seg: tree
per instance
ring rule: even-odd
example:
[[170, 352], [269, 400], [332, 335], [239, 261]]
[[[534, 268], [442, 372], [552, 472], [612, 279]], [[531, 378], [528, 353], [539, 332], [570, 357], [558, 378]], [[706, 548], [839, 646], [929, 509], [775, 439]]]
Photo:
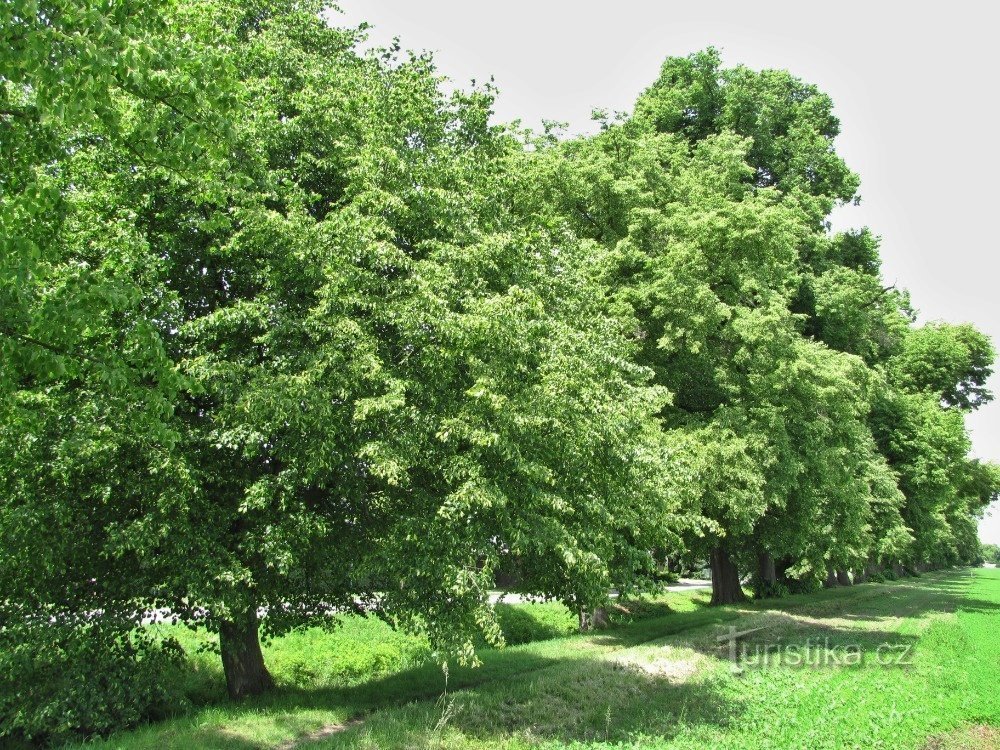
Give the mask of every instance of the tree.
[[815, 342], [801, 341], [794, 375], [787, 378], [786, 392], [780, 399], [780, 418], [785, 433], [779, 465], [785, 467], [772, 491], [778, 499], [757, 525], [752, 538], [746, 542], [750, 554], [778, 559], [781, 575], [772, 578], [794, 586], [793, 581], [808, 579], [820, 580], [830, 570], [863, 569], [866, 563], [880, 561], [905, 550], [911, 540], [900, 515], [904, 500], [895, 477], [880, 454], [867, 422], [873, 396], [880, 385], [875, 375], [856, 357], [837, 352]]
[[862, 357], [870, 367], [877, 368], [898, 352], [913, 316], [907, 295], [891, 287], [884, 287], [880, 275], [879, 240], [866, 230], [817, 237], [801, 251], [801, 282], [792, 305], [792, 311], [805, 316], [803, 334], [821, 341], [831, 348]]
[[743, 66], [723, 69], [718, 51], [710, 48], [686, 57], [671, 57], [664, 62], [658, 80], [640, 96], [635, 108], [635, 118], [650, 125], [658, 132], [679, 134], [693, 143], [726, 131], [748, 138], [750, 145], [746, 161], [752, 170], [747, 178], [758, 187], [775, 187], [785, 194], [796, 192], [821, 198], [825, 202], [832, 199], [847, 201], [855, 197], [859, 181], [832, 147], [841, 128], [833, 112], [833, 102], [827, 95], [783, 70], [754, 71]]
[[[660, 418], [665, 431], [690, 432], [701, 455], [697, 511], [713, 521], [709, 532], [686, 539], [713, 561], [716, 604], [741, 599], [738, 567], [759, 554], [771, 562], [775, 551], [794, 555], [800, 575], [816, 568], [829, 554], [853, 558], [867, 553], [871, 495], [884, 472], [866, 425], [868, 401], [857, 385], [870, 379], [861, 361], [803, 341], [797, 303], [809, 268], [808, 260], [821, 246], [849, 257], [848, 240], [833, 242], [825, 238], [822, 220], [835, 201], [851, 198], [858, 183], [830, 147], [838, 129], [828, 98], [784, 73], [720, 69], [717, 53], [710, 51], [665, 63], [659, 80], [638, 100], [633, 118], [603, 123], [601, 135], [542, 152], [541, 197], [577, 232], [607, 247], [605, 282], [613, 309], [628, 320], [640, 346], [638, 357], [675, 396]], [[761, 525], [798, 529], [796, 540], [772, 534], [773, 551], [760, 547]], [[845, 446], [865, 445], [858, 461], [844, 461]], [[829, 406], [832, 414], [817, 417], [817, 402]], [[887, 503], [898, 505], [898, 494], [879, 494]], [[803, 514], [793, 523], [785, 511], [793, 508]], [[825, 425], [838, 422], [846, 419], [840, 434]], [[891, 510], [881, 521], [895, 528]], [[841, 498], [845, 504], [835, 508], [828, 498]]]
[[[969, 458], [964, 413], [988, 401], [993, 346], [971, 326], [915, 325], [907, 295], [881, 284], [877, 240], [867, 231], [830, 235], [825, 222], [835, 202], [854, 199], [858, 182], [832, 147], [839, 128], [828, 96], [782, 71], [723, 70], [714, 50], [669, 60], [630, 116], [603, 120], [599, 135], [562, 141], [491, 125], [492, 86], [445, 94], [430, 56], [357, 51], [364, 31], [327, 26], [320, 3], [184, 1], [145, 8], [83, 2], [8, 3], [0, 12], [0, 150], [10, 161], [0, 177], [0, 415], [6, 428], [0, 435], [0, 650], [10, 686], [47, 654], [108, 653], [108, 674], [136, 675], [134, 694], [157, 700], [141, 668], [171, 658], [171, 650], [141, 638], [140, 623], [154, 607], [217, 633], [229, 692], [236, 699], [271, 687], [259, 639], [309, 624], [335, 625], [337, 612], [365, 609], [429, 636], [442, 656], [472, 659], [475, 635], [499, 642], [487, 593], [498, 567], [517, 571], [522, 590], [563, 601], [586, 617], [614, 587], [627, 594], [653, 585], [657, 555], [701, 555], [712, 563], [714, 604], [742, 601], [747, 570], [769, 584], [799, 584], [888, 564], [951, 565], [978, 559], [975, 518], [999, 494], [998, 468]], [[73, 719], [102, 732], [119, 707], [106, 701], [104, 715]], [[38, 737], [50, 719], [36, 712], [17, 729]], [[32, 688], [5, 700], [31, 700]]]
[[[62, 205], [80, 209], [63, 220], [49, 251], [60, 269], [87, 267], [75, 288], [94, 295], [93, 276], [116, 274], [129, 294], [100, 307], [106, 328], [80, 327], [125, 361], [105, 388], [103, 363], [56, 352], [52, 316], [39, 297], [26, 314], [47, 353], [73, 364], [40, 380], [5, 364], [9, 424], [1, 469], [0, 542], [13, 559], [47, 564], [4, 567], [4, 607], [56, 606], [68, 612], [119, 610], [135, 625], [150, 608], [165, 607], [184, 622], [218, 631], [229, 692], [236, 699], [270, 687], [258, 637], [311, 623], [331, 624], [330, 613], [362, 606], [429, 635], [443, 654], [471, 658], [474, 634], [499, 637], [486, 594], [500, 559], [516, 559], [529, 589], [583, 609], [602, 604], [610, 587], [641, 588], [653, 580], [652, 548], [678, 548], [677, 529], [690, 518], [683, 479], [668, 472], [674, 447], [652, 420], [668, 396], [632, 358], [634, 346], [603, 308], [588, 244], [528, 216], [519, 169], [525, 157], [516, 138], [489, 123], [490, 89], [444, 95], [429, 57], [356, 53], [357, 31], [330, 29], [310, 5], [184, 2], [164, 11], [157, 44], [208, 37], [229, 74], [227, 156], [207, 157], [188, 169], [147, 156], [173, 135], [179, 116], [170, 105], [150, 112], [107, 82], [96, 86], [107, 98], [115, 137], [89, 137], [90, 118], [73, 123], [63, 155]], [[140, 407], [156, 417], [136, 420]]]
[[995, 353], [989, 338], [968, 324], [956, 325], [930, 323], [910, 331], [903, 340], [903, 349], [893, 358], [891, 372], [895, 386], [907, 392], [935, 394], [945, 406], [968, 411], [976, 409], [992, 400], [992, 395], [985, 384], [991, 374]]
[[[684, 58], [667, 59], [657, 82], [639, 98], [633, 119], [642, 125], [701, 145], [728, 131], [751, 138], [743, 181], [757, 190], [774, 189], [782, 202], [796, 202], [810, 231], [800, 233], [791, 267], [785, 266], [784, 284], [797, 285], [788, 307], [803, 323], [801, 333], [841, 352], [859, 355], [874, 372], [869, 375], [861, 368], [822, 393], [851, 392], [851, 381], [874, 384], [850, 413], [841, 415], [842, 441], [817, 444], [804, 437], [821, 425], [808, 404], [832, 404], [827, 396], [802, 400], [758, 389], [728, 394], [730, 400], [778, 412], [753, 431], [771, 447], [772, 460], [762, 462], [766, 499], [755, 541], [771, 523], [785, 532], [736, 556], [743, 566], [772, 559], [768, 544], [795, 550], [788, 569], [800, 574], [818, 565], [804, 550], [827, 547], [824, 556], [831, 568], [913, 554], [927, 563], [968, 558], [972, 505], [960, 499], [968, 445], [961, 416], [924, 414], [939, 425], [939, 430], [924, 422], [909, 434], [924, 434], [911, 445], [921, 458], [892, 449], [885, 437], [885, 402], [907, 402], [905, 409], [922, 410], [904, 394], [935, 394], [944, 406], [967, 410], [990, 399], [984, 385], [994, 355], [989, 341], [969, 326], [933, 325], [911, 330], [912, 313], [907, 296], [880, 284], [877, 242], [867, 231], [828, 236], [822, 222], [835, 201], [854, 200], [858, 182], [832, 147], [840, 128], [827, 96], [782, 71], [754, 72], [742, 67], [721, 70], [718, 55], [711, 50]], [[764, 343], [769, 337], [757, 337], [753, 346], [778, 368], [781, 361], [795, 362]], [[805, 391], [811, 370], [806, 357], [793, 371]], [[849, 445], [861, 460], [845, 462], [842, 455]], [[750, 383], [766, 384], [766, 375], [756, 373]], [[838, 477], [825, 491], [823, 477]], [[704, 369], [695, 380], [711, 383]], [[752, 275], [741, 273], [732, 289]], [[795, 470], [808, 479], [796, 484]], [[823, 507], [823, 521], [812, 515]], [[781, 327], [770, 324], [772, 338]], [[876, 451], [870, 432], [879, 438]], [[808, 466], [824, 467], [816, 474]], [[800, 403], [799, 415], [790, 405]]]
[[1000, 565], [1000, 545], [989, 543], [982, 543], [980, 555], [983, 562]]
[[968, 325], [931, 324], [907, 329], [900, 347], [884, 364], [889, 386], [873, 412], [872, 425], [884, 454], [899, 477], [900, 488], [907, 499], [902, 514], [916, 541], [902, 561], [915, 566], [939, 566], [970, 562], [978, 552], [975, 518], [989, 502], [995, 469], [968, 457], [970, 446], [963, 413], [993, 399], [984, 382], [991, 372], [994, 353], [989, 339]]
[[[229, 72], [197, 23], [168, 41], [163, 17], [148, 3], [14, 2], [0, 8], [0, 337], [0, 415], [4, 458], [0, 465], [0, 542], [5, 562], [0, 578], [0, 651], [3, 655], [4, 731], [38, 737], [75, 726], [85, 731], [111, 732], [126, 715], [137, 721], [163, 699], [155, 666], [177, 658], [170, 644], [155, 643], [136, 630], [144, 605], [134, 594], [150, 595], [143, 576], [133, 576], [136, 548], [155, 521], [154, 505], [164, 515], [185, 496], [190, 477], [171, 451], [179, 436], [171, 423], [173, 406], [186, 384], [158, 334], [156, 320], [165, 312], [160, 288], [147, 283], [157, 262], [134, 223], [130, 208], [94, 186], [101, 169], [93, 153], [111, 145], [130, 154], [119, 168], [156, 163], [176, 173], [223, 176], [230, 145], [226, 128]], [[100, 680], [68, 680], [65, 675], [85, 673], [89, 679], [103, 675], [115, 687], [101, 691]], [[141, 110], [127, 134], [122, 132], [128, 113]]]

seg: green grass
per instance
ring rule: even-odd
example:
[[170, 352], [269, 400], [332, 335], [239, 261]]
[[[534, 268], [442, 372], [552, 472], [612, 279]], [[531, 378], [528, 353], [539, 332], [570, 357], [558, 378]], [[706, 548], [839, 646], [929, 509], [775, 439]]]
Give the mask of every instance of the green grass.
[[[280, 689], [344, 688], [432, 663], [435, 676], [443, 679], [443, 674], [432, 658], [432, 650], [426, 639], [396, 630], [375, 616], [365, 617], [350, 615], [338, 619], [335, 629], [312, 628], [291, 633], [264, 643], [265, 660]], [[193, 631], [181, 625], [155, 624], [149, 628], [162, 636], [177, 640], [188, 655], [184, 669], [169, 678], [182, 685], [182, 691], [195, 706], [221, 702], [225, 699], [224, 680], [216, 647], [218, 638], [203, 631]], [[562, 604], [553, 602], [496, 605], [496, 616], [507, 646], [513, 646], [575, 635], [578, 628], [577, 617]], [[616, 627], [704, 605], [705, 592], [699, 592], [700, 598], [674, 593], [629, 602], [624, 606], [613, 607], [609, 614]], [[482, 642], [479, 647], [492, 654]]]
[[[431, 649], [425, 639], [397, 631], [376, 617], [349, 616], [340, 619], [334, 630], [315, 628], [295, 632], [264, 643], [265, 658], [278, 686], [283, 689], [314, 688], [352, 685], [424, 663], [430, 655]], [[224, 701], [225, 693], [220, 658], [216, 650], [217, 638], [202, 631], [194, 632], [180, 625], [153, 625], [150, 629], [179, 641], [189, 655], [183, 671], [171, 677], [183, 683], [183, 690], [195, 705]]]
[[[268, 645], [268, 656], [283, 687], [268, 698], [240, 706], [223, 701], [197, 709], [185, 716], [88, 745], [94, 748], [259, 748], [296, 746], [307, 748], [649, 748], [804, 749], [841, 748], [971, 749], [996, 747], [1000, 711], [1000, 569], [927, 574], [918, 579], [837, 589], [737, 607], [707, 608], [704, 593], [678, 595], [622, 618], [630, 621], [600, 633], [549, 638], [482, 654], [484, 663], [476, 669], [451, 668], [447, 696], [440, 667], [424, 661], [424, 652], [378, 621], [362, 621], [336, 634], [304, 633]], [[805, 647], [821, 665], [760, 664], [751, 657], [736, 671], [715, 637], [729, 628], [763, 628], [743, 639], [750, 657], [767, 644]], [[570, 616], [547, 605], [538, 611], [536, 636], [564, 633]], [[877, 663], [888, 647], [911, 658], [907, 665]], [[828, 658], [856, 652], [860, 664], [831, 665]], [[365, 661], [379, 663], [380, 674], [363, 676]], [[513, 632], [521, 632], [521, 611], [507, 619]], [[375, 645], [384, 639], [394, 645], [389, 659]], [[209, 679], [213, 667], [206, 660], [202, 677]], [[334, 728], [360, 718], [339, 732]]]

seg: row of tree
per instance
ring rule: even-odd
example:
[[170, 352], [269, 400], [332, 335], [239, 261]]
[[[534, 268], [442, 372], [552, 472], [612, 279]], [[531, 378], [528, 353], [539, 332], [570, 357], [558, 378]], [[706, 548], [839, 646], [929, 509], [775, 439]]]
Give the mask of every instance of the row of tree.
[[[133, 659], [161, 648], [143, 638], [141, 624], [153, 609], [218, 633], [229, 692], [238, 698], [270, 687], [257, 635], [330, 620], [330, 609], [376, 609], [399, 625], [427, 633], [444, 653], [470, 658], [475, 634], [498, 635], [487, 594], [499, 569], [514, 573], [521, 588], [585, 611], [602, 604], [610, 587], [629, 592], [651, 587], [665, 555], [710, 558], [716, 603], [742, 599], [741, 577], [753, 572], [759, 592], [808, 587], [838, 571], [964, 564], [979, 556], [975, 518], [1000, 489], [997, 467], [971, 459], [963, 415], [991, 399], [984, 385], [995, 355], [988, 339], [969, 325], [917, 324], [907, 295], [881, 281], [877, 239], [867, 231], [831, 234], [827, 218], [836, 203], [855, 200], [859, 181], [832, 148], [839, 128], [829, 97], [785, 72], [722, 68], [714, 50], [670, 60], [630, 114], [600, 118], [599, 135], [568, 139], [491, 123], [492, 87], [446, 94], [428, 56], [357, 51], [365, 30], [332, 28], [321, 5], [307, 2], [15, 0], [0, 8], [0, 550], [0, 653], [8, 675], [41, 674], [39, 638], [86, 644]], [[7, 729], [32, 732], [27, 709]]]
[[980, 562], [989, 564], [1000, 565], [1000, 545], [991, 543], [983, 543], [981, 549]]

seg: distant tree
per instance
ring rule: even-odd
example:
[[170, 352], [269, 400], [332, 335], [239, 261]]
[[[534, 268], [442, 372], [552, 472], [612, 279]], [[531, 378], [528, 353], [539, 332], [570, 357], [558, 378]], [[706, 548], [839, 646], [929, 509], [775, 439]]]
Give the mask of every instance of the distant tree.
[[981, 543], [980, 557], [985, 562], [1000, 565], [1000, 545], [988, 543]]
[[[732, 301], [719, 294], [735, 323], [740, 304], [759, 310], [771, 303], [785, 304], [801, 323], [800, 333], [840, 352], [861, 356], [872, 372], [858, 371], [801, 402], [797, 429], [794, 389], [766, 391], [767, 369], [751, 372], [742, 391], [715, 391], [716, 417], [730, 404], [752, 404], [756, 415], [772, 414], [749, 430], [753, 443], [770, 446], [752, 462], [759, 472], [763, 501], [752, 533], [740, 538], [739, 525], [717, 515], [735, 557], [744, 568], [761, 564], [769, 573], [774, 554], [788, 554], [781, 567], [798, 575], [821, 571], [820, 554], [830, 568], [885, 564], [899, 556], [921, 564], [942, 564], [968, 559], [977, 503], [966, 489], [969, 445], [962, 416], [944, 414], [926, 399], [935, 398], [944, 408], [968, 411], [992, 398], [985, 385], [995, 355], [988, 339], [970, 326], [928, 325], [915, 329], [907, 295], [881, 283], [877, 240], [867, 231], [828, 235], [823, 221], [835, 202], [853, 199], [859, 183], [832, 147], [840, 128], [827, 96], [783, 71], [754, 72], [743, 67], [724, 70], [714, 49], [681, 58], [667, 59], [657, 82], [640, 97], [628, 128], [678, 135], [697, 147], [729, 133], [750, 138], [743, 160], [749, 168], [739, 180], [758, 197], [772, 190], [781, 204], [802, 210], [801, 228], [783, 265], [771, 265], [766, 255], [756, 256], [760, 267], [778, 272], [763, 280], [744, 270], [724, 286], [725, 291], [746, 290]], [[710, 338], [678, 367], [682, 380], [671, 379], [669, 366], [652, 366], [675, 393], [674, 408], [691, 409], [688, 393], [707, 394], [712, 383], [740, 381], [718, 375], [738, 363], [726, 352], [711, 367], [695, 364], [710, 357]], [[803, 436], [821, 434], [814, 408], [840, 389], [845, 393], [862, 381], [871, 385], [849, 414], [840, 417], [842, 443], [815, 444]], [[782, 324], [774, 317], [753, 339], [752, 352], [780, 373], [784, 362], [806, 394], [811, 367], [781, 352]], [[662, 304], [653, 311], [691, 309], [704, 296], [676, 291], [687, 303]], [[662, 276], [661, 286], [681, 290], [671, 272]], [[769, 224], [762, 212], [758, 225], [760, 231]], [[715, 272], [726, 267], [724, 261], [711, 265]], [[697, 275], [711, 285], [711, 272]], [[826, 404], [820, 414], [835, 414]], [[634, 276], [615, 283], [632, 284]], [[853, 461], [843, 459], [853, 449]]]
[[656, 83], [641, 96], [631, 119], [603, 121], [600, 135], [564, 144], [539, 155], [541, 196], [576, 232], [606, 247], [605, 277], [612, 308], [627, 320], [639, 343], [638, 362], [651, 368], [674, 398], [660, 416], [665, 431], [687, 433], [697, 461], [698, 510], [713, 524], [686, 539], [712, 561], [717, 604], [741, 599], [739, 568], [772, 568], [780, 555], [783, 571], [800, 576], [819, 576], [831, 564], [847, 567], [902, 550], [911, 541], [900, 514], [902, 497], [869, 429], [868, 414], [882, 378], [868, 369], [897, 349], [906, 327], [898, 301], [879, 283], [877, 243], [867, 234], [828, 236], [823, 220], [836, 202], [853, 198], [858, 181], [831, 147], [839, 128], [828, 97], [784, 72], [721, 68], [716, 51], [667, 60]]
[[985, 384], [991, 374], [995, 353], [989, 338], [968, 324], [958, 325], [932, 323], [914, 329], [904, 338], [902, 351], [892, 360], [891, 374], [895, 385], [908, 392], [919, 392], [937, 395], [946, 406], [968, 411], [975, 409], [991, 401], [993, 397]]

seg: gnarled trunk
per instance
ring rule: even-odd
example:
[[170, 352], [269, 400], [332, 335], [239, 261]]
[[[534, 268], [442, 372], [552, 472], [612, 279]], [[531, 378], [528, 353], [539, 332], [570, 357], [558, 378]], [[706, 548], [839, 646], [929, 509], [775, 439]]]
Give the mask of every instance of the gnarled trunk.
[[826, 580], [824, 581], [823, 586], [825, 588], [831, 588], [837, 586], [837, 579], [836, 574], [833, 568], [828, 568]]
[[578, 612], [579, 620], [579, 628], [580, 632], [585, 632], [592, 629], [602, 629], [608, 627], [610, 623], [605, 606], [600, 606], [595, 608], [590, 613], [581, 607]]
[[776, 580], [786, 584], [791, 580], [787, 574], [788, 569], [792, 567], [794, 561], [790, 558], [784, 557], [775, 561]]
[[881, 567], [875, 562], [870, 560], [864, 567], [860, 574], [855, 572], [854, 583], [864, 583], [869, 581], [874, 576], [881, 572]]
[[777, 580], [775, 561], [773, 557], [768, 552], [761, 552], [758, 557], [758, 573], [760, 580], [764, 583], [774, 585]]
[[852, 581], [848, 571], [839, 568], [836, 572], [837, 583], [841, 586], [848, 586], [852, 585]]
[[273, 680], [264, 663], [259, 637], [259, 624], [255, 606], [249, 611], [230, 620], [225, 620], [220, 623], [220, 649], [229, 696], [236, 700], [264, 693], [274, 685]]
[[747, 601], [747, 596], [743, 592], [738, 571], [726, 550], [721, 547], [716, 547], [710, 552], [710, 563], [712, 574], [712, 594], [711, 605], [717, 605], [738, 603]]

